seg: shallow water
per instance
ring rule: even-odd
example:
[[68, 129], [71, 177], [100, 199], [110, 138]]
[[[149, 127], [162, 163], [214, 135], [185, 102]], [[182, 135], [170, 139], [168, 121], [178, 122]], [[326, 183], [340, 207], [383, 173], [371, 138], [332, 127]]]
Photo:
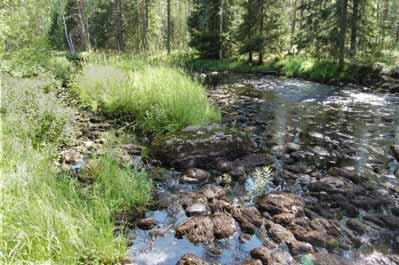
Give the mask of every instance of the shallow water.
[[[308, 153], [302, 162], [308, 167], [323, 170], [333, 166], [354, 168], [358, 173], [373, 177], [380, 182], [388, 181], [399, 186], [398, 180], [394, 174], [399, 165], [392, 156], [389, 149], [392, 144], [399, 144], [399, 95], [390, 94], [385, 92], [374, 92], [367, 88], [359, 87], [335, 87], [294, 79], [280, 79], [266, 76], [260, 77], [244, 78], [233, 84], [221, 86], [210, 92], [215, 102], [221, 106], [224, 114], [224, 122], [233, 124], [242, 128], [255, 127], [252, 131], [254, 138], [262, 149], [275, 154], [275, 168], [283, 169], [285, 165], [279, 157], [285, 155], [280, 152], [271, 152], [272, 148], [292, 142], [300, 144], [303, 151]], [[148, 212], [147, 216], [154, 216], [160, 225], [149, 231], [138, 230], [132, 231], [132, 246], [127, 256], [140, 265], [158, 265], [175, 264], [183, 254], [193, 253], [212, 263], [221, 264], [238, 264], [246, 258], [250, 250], [262, 245], [262, 236], [259, 232], [248, 241], [244, 243], [239, 240], [239, 231], [230, 239], [210, 244], [194, 244], [185, 239], [175, 238], [173, 229], [187, 217], [179, 205], [174, 204], [174, 196], [181, 192], [198, 188], [187, 185], [178, 184], [174, 175], [159, 184], [165, 197], [166, 209]], [[385, 237], [381, 240], [381, 247], [374, 242], [369, 245], [367, 235], [364, 239], [365, 244], [361, 251], [348, 251], [340, 254], [353, 259], [375, 250], [391, 252]], [[251, 179], [244, 185], [236, 185], [232, 195], [237, 203], [250, 203], [251, 199], [245, 201], [246, 189], [251, 189]], [[163, 235], [154, 237], [154, 231], [164, 231]], [[285, 188], [289, 190], [295, 190], [294, 186]]]

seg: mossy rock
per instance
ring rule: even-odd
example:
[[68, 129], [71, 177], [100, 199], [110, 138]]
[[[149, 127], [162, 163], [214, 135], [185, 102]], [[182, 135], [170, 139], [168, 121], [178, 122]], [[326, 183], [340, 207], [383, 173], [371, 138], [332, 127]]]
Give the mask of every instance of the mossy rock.
[[195, 167], [202, 168], [208, 168], [215, 164], [217, 159], [223, 159], [232, 160], [255, 151], [256, 145], [249, 136], [237, 130], [222, 128], [219, 126], [207, 125], [209, 126], [191, 126], [176, 134], [170, 134], [156, 137], [151, 144], [151, 152], [153, 156], [160, 160], [165, 164], [179, 169], [183, 169]]

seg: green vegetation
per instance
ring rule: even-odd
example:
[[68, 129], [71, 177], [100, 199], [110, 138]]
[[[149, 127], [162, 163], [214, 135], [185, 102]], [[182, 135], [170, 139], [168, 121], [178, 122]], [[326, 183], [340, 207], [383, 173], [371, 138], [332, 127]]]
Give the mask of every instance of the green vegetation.
[[192, 71], [227, 71], [237, 73], [274, 73], [289, 77], [298, 77], [319, 82], [341, 81], [346, 82], [351, 82], [355, 83], [360, 82], [365, 78], [377, 75], [372, 68], [372, 64], [355, 64], [345, 63], [343, 69], [339, 71], [337, 63], [333, 61], [316, 59], [311, 57], [297, 56], [287, 56], [280, 59], [275, 58], [269, 60], [263, 64], [251, 64], [244, 60], [240, 59], [226, 59], [222, 60], [204, 59], [199, 59], [192, 57], [186, 57], [184, 62], [178, 60], [178, 64]]
[[118, 163], [108, 155], [95, 159], [89, 171], [84, 171], [95, 179], [94, 184], [84, 188], [76, 178], [63, 174], [54, 165], [58, 145], [71, 140], [71, 111], [57, 101], [52, 91], [45, 93], [42, 88], [52, 84], [45, 80], [22, 80], [2, 76], [2, 88], [1, 115], [2, 129], [1, 138], [2, 148], [0, 164], [0, 191], [2, 199], [0, 201], [0, 218], [2, 226], [0, 237], [0, 263], [5, 264], [30, 264], [34, 263], [77, 264], [114, 264], [123, 259], [127, 248], [126, 239], [121, 235], [116, 235], [112, 216], [119, 210], [145, 204], [149, 200], [150, 186], [144, 172], [131, 166]]
[[175, 131], [190, 125], [214, 122], [220, 120], [220, 112], [209, 104], [204, 88], [181, 71], [170, 67], [155, 65], [149, 65], [136, 60], [126, 61], [121, 60], [118, 64], [90, 64], [84, 67], [82, 72], [75, 81], [75, 90], [85, 105], [95, 110], [100, 110], [113, 115], [125, 115], [135, 120], [138, 128], [151, 132]]

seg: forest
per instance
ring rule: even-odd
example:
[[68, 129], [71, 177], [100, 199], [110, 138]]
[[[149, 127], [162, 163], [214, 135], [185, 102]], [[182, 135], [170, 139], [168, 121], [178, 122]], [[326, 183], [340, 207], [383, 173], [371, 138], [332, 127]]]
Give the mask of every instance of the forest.
[[399, 0], [0, 0], [0, 264], [43, 264], [202, 265], [399, 265]]

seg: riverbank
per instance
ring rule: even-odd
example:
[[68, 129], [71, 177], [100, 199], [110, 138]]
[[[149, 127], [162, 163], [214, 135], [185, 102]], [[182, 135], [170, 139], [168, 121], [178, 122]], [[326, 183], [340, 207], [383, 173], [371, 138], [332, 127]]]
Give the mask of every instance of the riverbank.
[[324, 60], [317, 60], [310, 57], [292, 56], [288, 56], [284, 58], [272, 60], [263, 64], [250, 64], [246, 61], [234, 59], [215, 60], [195, 58], [194, 56], [186, 55], [177, 55], [173, 62], [191, 71], [198, 72], [228, 72], [238, 74], [274, 74], [280, 76], [299, 78], [320, 83], [334, 85], [349, 84], [347, 83], [358, 84], [368, 86], [378, 86], [386, 80], [386, 78], [398, 76], [398, 71], [397, 66], [388, 66], [380, 63], [372, 64], [354, 64], [346, 63], [341, 73], [338, 73], [338, 67], [335, 62]]

